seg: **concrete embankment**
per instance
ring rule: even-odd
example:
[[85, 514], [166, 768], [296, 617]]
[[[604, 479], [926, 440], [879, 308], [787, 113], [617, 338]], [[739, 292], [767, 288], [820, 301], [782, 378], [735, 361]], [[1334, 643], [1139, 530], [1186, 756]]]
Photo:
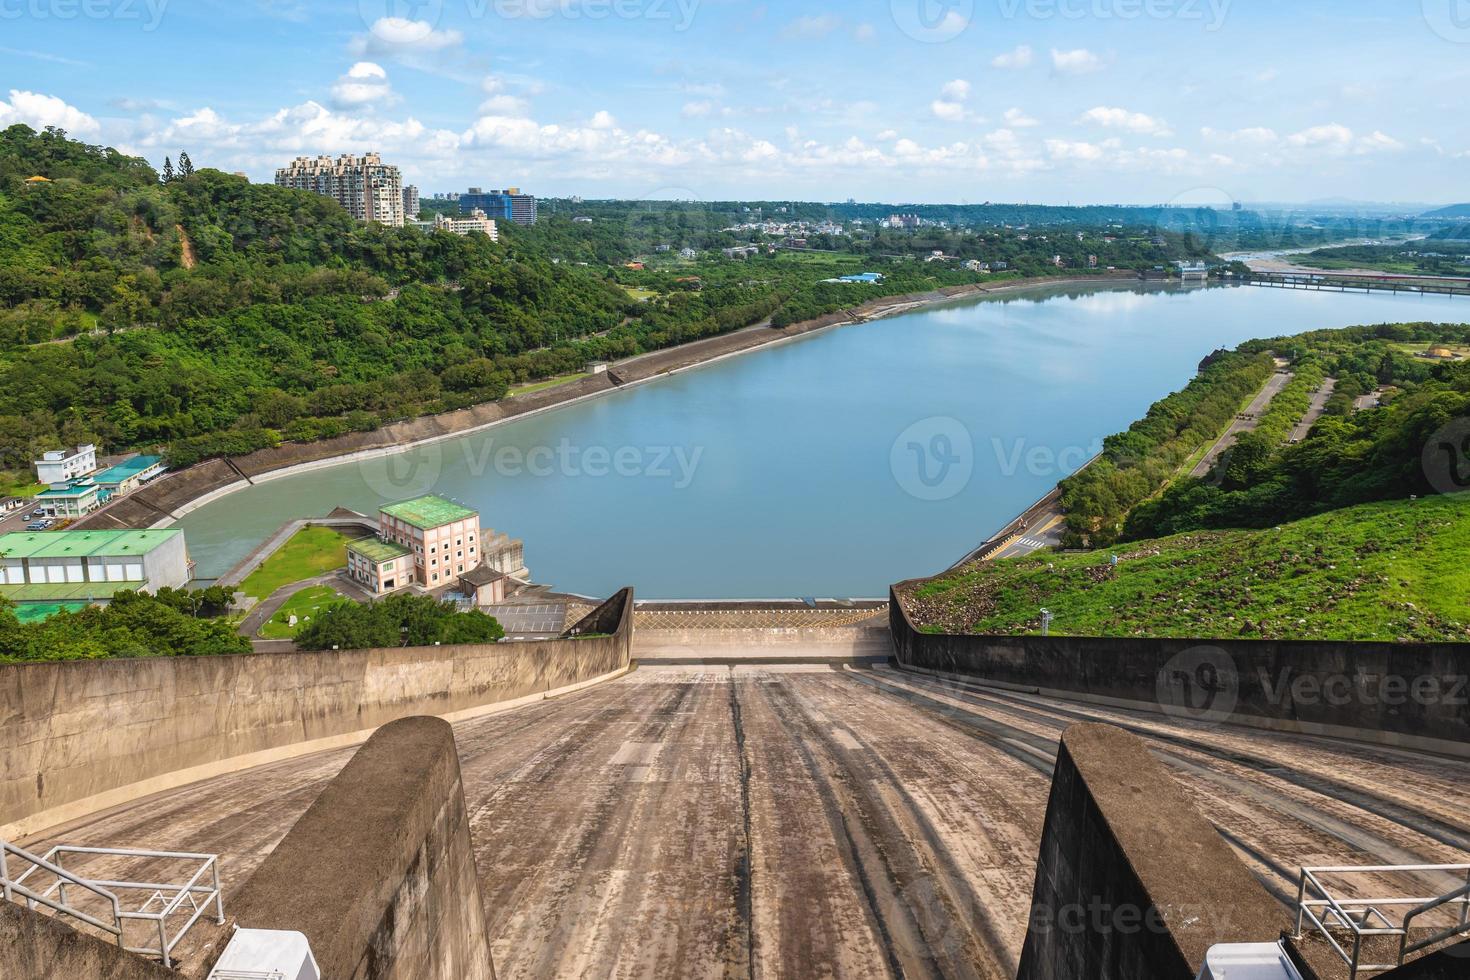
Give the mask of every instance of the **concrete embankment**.
[[722, 665], [827, 664], [864, 664], [887, 663], [894, 651], [887, 627], [842, 627], [836, 628], [638, 629], [633, 646], [633, 657], [640, 664], [655, 666], [706, 664]]
[[913, 308], [985, 295], [998, 295], [1059, 285], [1103, 285], [1137, 278], [1130, 273], [1113, 273], [1084, 278], [1063, 277], [1005, 282], [992, 287], [980, 285], [949, 287], [926, 294], [887, 297], [864, 303], [848, 310], [778, 329], [759, 325], [616, 362], [609, 371], [533, 393], [451, 412], [391, 424], [369, 432], [354, 433], [310, 443], [291, 443], [224, 460], [210, 460], [167, 475], [77, 523], [81, 529], [165, 526], [195, 509], [252, 484], [334, 465], [392, 455], [413, 447], [477, 432], [500, 424], [600, 396], [632, 384], [636, 384], [834, 327], [873, 320], [900, 308]]
[[[230, 921], [241, 928], [300, 932], [306, 935], [324, 977], [348, 980], [495, 980], [457, 750], [451, 726], [437, 718], [408, 718], [380, 728], [324, 790], [267, 859], [231, 899]], [[205, 976], [211, 955], [187, 974]]]
[[632, 589], [619, 593], [587, 618], [594, 636], [535, 643], [187, 658], [132, 659], [0, 666], [0, 837], [11, 838], [172, 787], [306, 753], [363, 742], [376, 727], [413, 714], [463, 718], [533, 700], [623, 672], [631, 661]]
[[1367, 642], [949, 635], [920, 632], [899, 600], [900, 584], [892, 593], [890, 625], [899, 665], [911, 670], [979, 680], [998, 687], [1159, 713], [1186, 719], [1246, 725], [1282, 732], [1332, 736], [1470, 758], [1470, 643], [1406, 644]]

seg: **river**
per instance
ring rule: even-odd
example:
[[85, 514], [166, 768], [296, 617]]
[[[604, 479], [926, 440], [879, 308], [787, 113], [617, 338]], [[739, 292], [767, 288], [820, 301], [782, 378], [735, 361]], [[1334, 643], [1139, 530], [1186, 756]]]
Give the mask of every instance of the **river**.
[[1365, 323], [1470, 320], [1465, 299], [1250, 288], [1155, 288], [1132, 286], [1049, 288], [946, 305], [816, 334], [390, 458], [335, 466], [262, 483], [208, 504], [180, 520], [201, 577], [218, 576], [289, 519], [324, 515], [338, 505], [371, 514], [382, 501], [434, 492], [479, 508], [484, 524], [525, 540], [527, 563], [538, 582], [597, 596], [632, 583], [645, 598], [877, 597], [894, 581], [940, 572], [1095, 454], [1103, 437], [1126, 427], [1160, 397], [1185, 385], [1207, 353], [1253, 338]]

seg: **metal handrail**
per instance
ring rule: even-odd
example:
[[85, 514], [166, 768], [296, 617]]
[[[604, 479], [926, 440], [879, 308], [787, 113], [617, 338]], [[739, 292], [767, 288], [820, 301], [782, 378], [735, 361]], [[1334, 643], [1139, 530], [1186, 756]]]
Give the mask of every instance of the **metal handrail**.
[[[1409, 955], [1470, 930], [1470, 864], [1444, 865], [1355, 866], [1302, 868], [1298, 891], [1298, 909], [1295, 938], [1303, 937], [1305, 923], [1309, 921], [1348, 966], [1350, 980], [1355, 980], [1361, 972], [1383, 972], [1401, 967]], [[1447, 894], [1428, 899], [1395, 897], [1337, 899], [1318, 876], [1424, 872], [1458, 872], [1466, 875], [1466, 885]], [[1461, 906], [1460, 923], [1455, 927], [1410, 945], [1408, 939], [1410, 925], [1414, 918], [1455, 903]], [[1385, 964], [1365, 964], [1361, 962], [1363, 939], [1377, 936], [1396, 936], [1400, 938], [1397, 962]], [[1353, 933], [1351, 953], [1333, 935], [1330, 923]], [[1399, 925], [1394, 925], [1382, 909], [1412, 906]]]
[[[64, 915], [68, 915], [108, 932], [126, 951], [160, 957], [165, 966], [172, 967], [172, 951], [212, 904], [216, 921], [223, 925], [222, 891], [217, 856], [197, 853], [103, 848], [57, 845], [40, 858], [0, 840], [0, 875], [7, 901], [15, 893]], [[160, 860], [198, 861], [200, 864], [185, 883], [88, 879], [63, 867], [62, 857], [76, 854]], [[67, 885], [75, 885], [107, 898], [113, 907], [111, 925], [69, 904], [66, 894]], [[126, 921], [152, 922], [158, 933], [157, 946], [128, 946], [125, 939]], [[58, 879], [43, 892], [37, 892], [24, 883], [37, 870], [49, 871]], [[3, 859], [8, 852], [31, 862], [31, 867], [13, 880]], [[116, 891], [144, 891], [150, 893], [137, 909], [125, 909]], [[186, 900], [193, 913], [170, 937], [169, 920], [182, 910]], [[211, 884], [200, 884], [206, 873], [211, 876]], [[157, 903], [159, 912], [148, 911]]]

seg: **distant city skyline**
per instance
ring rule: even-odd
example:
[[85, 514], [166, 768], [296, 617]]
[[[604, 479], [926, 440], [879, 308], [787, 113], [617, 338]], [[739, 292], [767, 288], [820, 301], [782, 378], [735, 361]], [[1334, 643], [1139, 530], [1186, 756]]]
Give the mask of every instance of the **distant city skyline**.
[[268, 182], [283, 163], [301, 155], [379, 152], [428, 194], [473, 186], [533, 188], [540, 197], [839, 200], [903, 203], [1212, 203], [1338, 199], [1451, 203], [1469, 199], [1470, 130], [1458, 96], [1470, 74], [1470, 25], [1455, 17], [1455, 0], [1422, 0], [1385, 12], [1380, 2], [1307, 0], [1286, 7], [1261, 0], [864, 0], [840, 5], [702, 0], [249, 0], [230, 5], [213, 0], [31, 0], [1, 8], [0, 124], [60, 125], [76, 137], [144, 156], [156, 166], [184, 149], [195, 162]]

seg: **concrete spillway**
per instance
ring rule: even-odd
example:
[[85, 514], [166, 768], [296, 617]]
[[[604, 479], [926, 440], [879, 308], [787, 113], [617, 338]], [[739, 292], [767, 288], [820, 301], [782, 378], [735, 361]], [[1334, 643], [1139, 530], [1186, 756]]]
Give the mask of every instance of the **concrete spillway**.
[[[456, 726], [470, 825], [498, 976], [654, 975], [1014, 976], [1026, 928], [1039, 839], [1057, 742], [1064, 728], [1079, 720], [1107, 721], [1139, 733], [1274, 895], [1294, 898], [1294, 872], [1303, 863], [1425, 863], [1461, 860], [1470, 843], [1465, 804], [1470, 764], [1336, 740], [1220, 727], [941, 682], [881, 667], [644, 667], [620, 681]], [[347, 761], [352, 750], [339, 750], [228, 775], [130, 804], [30, 839], [221, 853], [227, 890], [247, 878]]]

